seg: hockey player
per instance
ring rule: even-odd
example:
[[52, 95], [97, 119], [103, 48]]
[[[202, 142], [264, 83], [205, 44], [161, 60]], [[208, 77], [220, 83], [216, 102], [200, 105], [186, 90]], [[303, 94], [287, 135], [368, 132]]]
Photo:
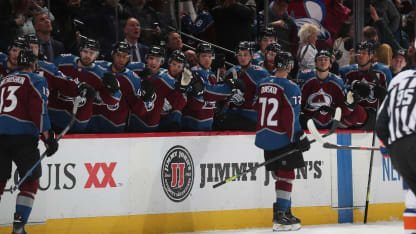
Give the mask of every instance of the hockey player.
[[103, 104], [94, 105], [93, 115], [87, 126], [87, 132], [106, 133], [120, 133], [126, 131], [126, 122], [128, 118], [129, 111], [138, 116], [140, 116], [146, 112], [146, 107], [152, 107], [155, 98], [154, 87], [151, 81], [141, 79], [132, 71], [126, 68], [127, 63], [129, 62], [131, 49], [127, 42], [119, 42], [114, 45], [112, 52], [112, 63], [108, 62], [100, 63], [107, 73], [113, 73], [116, 77], [120, 85], [121, 97], [119, 104], [114, 106]]
[[414, 120], [415, 116], [416, 88], [416, 73], [415, 68], [401, 72], [393, 79], [389, 85], [387, 94], [381, 106], [377, 116], [376, 129], [377, 135], [387, 148], [390, 155], [393, 166], [403, 177], [409, 188], [405, 200], [406, 209], [403, 215], [405, 234], [411, 234], [416, 232], [416, 166], [414, 158], [416, 151], [416, 131], [416, 124]]
[[39, 40], [34, 34], [30, 34], [25, 36], [26, 40], [33, 52], [38, 58], [38, 65], [36, 73], [42, 77], [45, 77], [47, 81], [49, 90], [48, 103], [48, 108], [56, 109], [60, 107], [61, 100], [60, 102], [59, 96], [62, 95], [74, 98], [80, 94], [85, 91], [85, 96], [88, 98], [95, 98], [95, 90], [91, 86], [84, 82], [78, 83], [78, 84], [70, 77], [65, 76], [54, 64], [44, 60], [44, 56], [39, 53]]
[[267, 46], [271, 44], [272, 43], [276, 43], [277, 41], [277, 37], [275, 29], [272, 27], [265, 27], [261, 29], [259, 36], [259, 44], [260, 50], [255, 52], [253, 56], [252, 64], [257, 65], [262, 65], [265, 59], [266, 50]]
[[[179, 52], [183, 55], [178, 56], [178, 52], [173, 53], [168, 62], [168, 72], [159, 68], [164, 62], [164, 50], [160, 47], [156, 46], [152, 46], [146, 56], [146, 68], [143, 70], [141, 78], [144, 79], [149, 79], [153, 84], [155, 88], [156, 100], [155, 98], [153, 109], [149, 110], [142, 116], [138, 116], [133, 113], [130, 117], [130, 122], [128, 127], [128, 131], [133, 132], [154, 132], [159, 130], [159, 125], [161, 118], [162, 109], [165, 103], [165, 97], [171, 106], [172, 114], [164, 127], [169, 128], [176, 129], [180, 127], [181, 111], [186, 103], [186, 96], [179, 90], [179, 86], [174, 84], [178, 81], [175, 76], [180, 76], [184, 74], [183, 69], [185, 59], [186, 59], [182, 52]], [[173, 125], [178, 125], [175, 127], [170, 127]]]
[[2, 76], [6, 76], [10, 73], [16, 70], [17, 70], [18, 66], [17, 61], [18, 55], [21, 50], [28, 47], [27, 46], [26, 39], [23, 37], [16, 37], [8, 48], [8, 55], [4, 54], [5, 53], [0, 53], [0, 77]]
[[[40, 158], [40, 154], [37, 148], [40, 134], [45, 144], [47, 157], [52, 155], [58, 150], [58, 145], [51, 127], [47, 111], [47, 106], [48, 86], [45, 79], [35, 74], [37, 63], [37, 58], [31, 50], [26, 49], [20, 52], [17, 59], [19, 70], [12, 73], [2, 79], [0, 83], [0, 120], [0, 198], [8, 180], [11, 176], [12, 166], [12, 161], [16, 165], [21, 179], [26, 173]], [[39, 185], [39, 179], [41, 175], [41, 167], [39, 164], [28, 178], [23, 182], [19, 188], [20, 192], [17, 196], [16, 205], [16, 209], [14, 214], [13, 233], [18, 234], [22, 234], [26, 233], [24, 227], [28, 221]]]
[[264, 62], [260, 65], [264, 68], [269, 72], [269, 75], [274, 75], [275, 71], [274, 64], [274, 59], [277, 53], [277, 52], [281, 50], [281, 45], [275, 42], [268, 45], [265, 50], [265, 57]]
[[[332, 123], [332, 116], [334, 113], [336, 107], [342, 107], [342, 118], [341, 122], [343, 127], [359, 126], [366, 123], [367, 114], [363, 107], [359, 105], [345, 105], [345, 88], [342, 79], [333, 74], [329, 71], [331, 67], [333, 57], [331, 52], [325, 49], [321, 49], [316, 55], [315, 60], [316, 68], [312, 70], [305, 70], [300, 72], [298, 76], [298, 80], [301, 84], [302, 96], [302, 113], [300, 117], [300, 122], [303, 128], [306, 129], [306, 123], [308, 119], [313, 119], [316, 126], [321, 129], [329, 129]], [[356, 85], [356, 89], [360, 85]]]
[[357, 52], [357, 64], [354, 64], [340, 68], [340, 75], [343, 80], [345, 85], [351, 85], [355, 81], [367, 83], [371, 89], [370, 95], [366, 97], [362, 97], [362, 100], [358, 103], [364, 107], [376, 110], [378, 104], [378, 100], [382, 101], [386, 89], [388, 85], [392, 78], [392, 75], [388, 67], [380, 63], [373, 63], [375, 49], [374, 44], [370, 41], [365, 41], [358, 44], [356, 52]]
[[297, 230], [301, 228], [300, 220], [291, 214], [291, 195], [293, 183], [295, 177], [294, 168], [304, 167], [304, 161], [302, 153], [310, 149], [310, 143], [306, 135], [302, 129], [299, 122], [299, 116], [301, 105], [301, 92], [298, 86], [293, 82], [287, 79], [287, 77], [294, 64], [293, 56], [288, 52], [279, 51], [275, 58], [275, 65], [276, 69], [275, 76], [270, 76], [259, 81], [257, 86], [255, 108], [258, 112], [257, 127], [256, 132], [255, 145], [264, 150], [264, 157], [266, 161], [283, 153], [295, 149], [299, 149], [295, 153], [270, 164], [266, 165], [266, 170], [271, 171], [275, 174], [276, 201], [273, 205], [273, 231], [282, 231]]
[[228, 70], [225, 75], [225, 79], [241, 79], [245, 85], [244, 101], [241, 105], [237, 105], [234, 103], [230, 104], [230, 108], [226, 112], [223, 120], [216, 123], [218, 130], [235, 130], [256, 131], [257, 112], [253, 107], [255, 92], [258, 81], [268, 76], [268, 72], [263, 68], [256, 65], [252, 65], [251, 61], [253, 56], [253, 52], [250, 43], [246, 41], [241, 41], [236, 49], [236, 53], [239, 65], [233, 67]]
[[[89, 98], [83, 100], [80, 105], [80, 108], [77, 114], [77, 118], [70, 131], [73, 132], [84, 132], [91, 117], [93, 112], [93, 103], [99, 105], [103, 104], [117, 106], [120, 100], [119, 84], [115, 76], [110, 73], [105, 73], [103, 69], [98, 66], [94, 63], [99, 53], [99, 45], [97, 41], [90, 39], [82, 39], [80, 47], [80, 57], [69, 54], [60, 55], [54, 62], [60, 71], [67, 76], [71, 77], [77, 82], [84, 82], [90, 85], [97, 91], [95, 99]], [[49, 108], [49, 113], [53, 127], [60, 131], [67, 125], [71, 118], [70, 114], [73, 106], [74, 98], [66, 96], [60, 93], [58, 98], [60, 101], [59, 108]]]
[[240, 99], [241, 102], [244, 91], [244, 85], [241, 80], [227, 79], [224, 84], [218, 84], [216, 77], [210, 68], [211, 68], [212, 60], [214, 56], [214, 51], [211, 45], [207, 43], [199, 43], [196, 50], [200, 66], [192, 68], [193, 75], [193, 79], [191, 83], [191, 92], [188, 93], [187, 105], [183, 110], [182, 127], [184, 130], [199, 131], [208, 131], [212, 130], [214, 111], [216, 107], [216, 102], [228, 98], [232, 103]]

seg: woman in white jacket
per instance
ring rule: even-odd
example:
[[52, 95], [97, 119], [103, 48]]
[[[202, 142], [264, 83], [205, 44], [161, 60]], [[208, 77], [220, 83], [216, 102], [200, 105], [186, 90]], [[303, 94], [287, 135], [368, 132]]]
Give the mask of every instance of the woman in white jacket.
[[318, 38], [318, 35], [320, 31], [315, 25], [311, 24], [303, 24], [298, 33], [301, 43], [298, 50], [297, 54], [297, 58], [299, 66], [300, 71], [302, 71], [308, 69], [314, 69], [315, 67], [315, 55], [317, 54], [318, 50], [316, 49], [316, 45], [315, 45]]

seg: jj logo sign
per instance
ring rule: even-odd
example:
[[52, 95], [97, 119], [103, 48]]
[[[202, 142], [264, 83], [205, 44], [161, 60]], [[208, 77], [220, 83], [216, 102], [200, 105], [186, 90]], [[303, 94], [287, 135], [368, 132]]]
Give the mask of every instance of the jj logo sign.
[[186, 199], [192, 189], [194, 180], [194, 166], [192, 158], [190, 154], [187, 149], [180, 145], [172, 147], [165, 155], [162, 165], [161, 176], [162, 185], [165, 193], [169, 199], [175, 202], [180, 202]]

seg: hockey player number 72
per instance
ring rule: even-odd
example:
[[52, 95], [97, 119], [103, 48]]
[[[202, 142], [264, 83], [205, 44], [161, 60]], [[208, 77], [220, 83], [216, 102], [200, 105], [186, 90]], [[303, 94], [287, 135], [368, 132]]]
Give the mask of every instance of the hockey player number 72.
[[[261, 126], [264, 126], [264, 121], [266, 116], [267, 120], [266, 125], [269, 126], [277, 126], [277, 120], [273, 120], [274, 117], [278, 109], [279, 102], [278, 101], [276, 98], [270, 98], [263, 97], [259, 98], [259, 104], [260, 102], [262, 106], [261, 111]], [[271, 109], [268, 111], [266, 111], [266, 107], [269, 105], [272, 105]]]
[[[16, 108], [17, 104], [17, 98], [15, 94], [15, 92], [21, 87], [19, 86], [9, 86], [1, 89], [0, 98], [0, 113], [10, 112], [14, 110]], [[6, 100], [10, 100], [11, 102], [12, 103], [8, 106], [3, 107], [4, 103], [5, 89], [6, 91], [6, 88], [9, 93], [7, 97], [6, 96]]]

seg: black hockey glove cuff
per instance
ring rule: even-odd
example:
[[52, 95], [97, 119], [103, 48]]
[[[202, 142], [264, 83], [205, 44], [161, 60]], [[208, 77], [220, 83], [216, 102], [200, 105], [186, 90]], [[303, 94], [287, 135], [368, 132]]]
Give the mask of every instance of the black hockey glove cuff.
[[141, 96], [143, 101], [146, 102], [152, 102], [154, 101], [156, 96], [155, 93], [155, 89], [154, 85], [151, 81], [146, 79], [142, 79], [141, 84]]
[[380, 100], [380, 101], [383, 100], [387, 93], [387, 91], [384, 87], [380, 86], [378, 86], [378, 85], [374, 87], [374, 97]]
[[109, 90], [112, 94], [118, 91], [119, 89], [119, 83], [116, 78], [114, 74], [112, 73], [104, 73], [104, 75], [102, 79], [103, 81], [104, 86]]
[[358, 94], [361, 98], [366, 98], [370, 95], [371, 89], [369, 84], [364, 82], [356, 81], [354, 81], [351, 86], [351, 88], [353, 92]]
[[150, 77], [152, 73], [151, 69], [147, 68], [144, 68], [143, 70], [137, 73], [139, 77], [143, 78]]
[[96, 93], [92, 86], [84, 82], [82, 82], [77, 85], [77, 94], [88, 99], [94, 99], [96, 95]]
[[41, 138], [45, 145], [46, 149], [46, 155], [49, 157], [56, 153], [56, 150], [57, 152], [59, 146], [56, 138], [55, 137], [55, 133], [53, 130], [49, 130], [49, 136], [46, 140], [43, 134]]
[[193, 72], [193, 78], [190, 84], [191, 88], [190, 91], [191, 95], [198, 97], [198, 96], [202, 96], [205, 90], [205, 86], [203, 78], [197, 73], [195, 72]]

